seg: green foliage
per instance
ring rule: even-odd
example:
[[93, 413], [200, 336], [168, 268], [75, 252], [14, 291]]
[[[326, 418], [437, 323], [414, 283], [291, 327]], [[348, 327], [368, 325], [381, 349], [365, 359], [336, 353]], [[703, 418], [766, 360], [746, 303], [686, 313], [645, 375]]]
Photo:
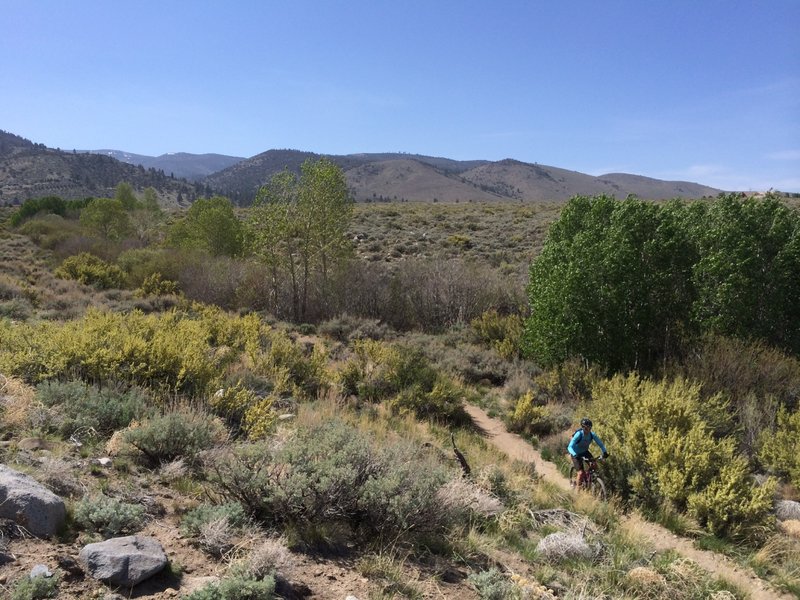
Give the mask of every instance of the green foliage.
[[240, 502], [252, 514], [268, 524], [284, 524], [303, 528], [345, 525], [357, 534], [369, 536], [381, 535], [391, 539], [409, 534], [440, 531], [454, 517], [437, 499], [436, 493], [452, 475], [423, 449], [401, 442], [382, 443], [380, 447], [363, 432], [338, 420], [331, 420], [320, 425], [299, 431], [280, 448], [264, 444], [238, 446], [215, 459], [208, 477], [213, 486], [226, 498]]
[[370, 340], [356, 340], [353, 345], [353, 357], [339, 370], [338, 379], [343, 395], [354, 395], [363, 401], [373, 403], [388, 401], [391, 408], [398, 413], [409, 412], [424, 420], [428, 418], [456, 424], [465, 421], [466, 417], [463, 407], [463, 390], [444, 374], [439, 373], [420, 351], [387, 343]]
[[56, 214], [62, 216], [66, 215], [67, 204], [64, 200], [56, 196], [49, 196], [45, 197], [26, 200], [15, 213], [13, 213], [9, 221], [13, 227], [17, 227], [25, 220], [39, 213], [47, 213]]
[[132, 230], [130, 219], [121, 201], [107, 198], [96, 198], [91, 200], [81, 212], [80, 219], [81, 224], [98, 236], [106, 240], [119, 240], [130, 234]]
[[93, 285], [99, 289], [118, 288], [124, 286], [125, 274], [118, 266], [106, 262], [90, 253], [83, 252], [76, 255], [68, 257], [55, 272], [56, 277], [75, 280], [86, 285]]
[[494, 309], [490, 309], [477, 318], [472, 320], [471, 325], [483, 342], [496, 350], [504, 359], [509, 360], [518, 357], [524, 323], [521, 315], [501, 315]]
[[53, 598], [57, 597], [59, 580], [57, 577], [45, 577], [41, 576], [32, 578], [28, 576], [22, 576], [14, 585], [10, 595], [10, 600], [40, 600], [48, 598]]
[[693, 265], [693, 280], [697, 288], [697, 300], [692, 309], [693, 317], [706, 331], [748, 339], [761, 339], [800, 355], [800, 213], [790, 209], [775, 196], [769, 195], [762, 199], [742, 198], [735, 194], [723, 195], [710, 205], [702, 205], [693, 212], [694, 234], [698, 242], [700, 259]]
[[132, 211], [137, 208], [138, 204], [139, 204], [134, 192], [133, 187], [128, 182], [121, 182], [116, 186], [114, 199], [119, 201], [125, 211]]
[[232, 576], [224, 578], [219, 582], [210, 584], [185, 596], [185, 600], [274, 600], [275, 580], [272, 575], [259, 580], [251, 578], [244, 574], [233, 574]]
[[633, 366], [650, 367], [677, 342], [675, 336], [686, 329], [692, 292], [687, 280], [696, 252], [687, 233], [680, 225], [682, 204], [674, 203], [662, 207], [631, 198], [621, 202], [605, 196], [590, 198], [578, 196], [570, 200], [550, 230], [541, 254], [531, 266], [529, 292], [531, 314], [527, 321], [523, 342], [525, 354], [548, 366], [557, 364], [570, 357], [579, 356], [615, 370]]
[[107, 386], [100, 388], [77, 381], [64, 382], [48, 381], [37, 386], [36, 395], [43, 405], [58, 409], [59, 431], [64, 438], [68, 437], [79, 430], [93, 430], [102, 437], [108, 437], [117, 430], [128, 426], [133, 420], [137, 420], [150, 416], [153, 411], [151, 400], [145, 392], [137, 388], [126, 389], [120, 386]]
[[536, 397], [532, 391], [528, 391], [522, 397], [518, 399], [511, 421], [511, 429], [528, 435], [537, 436], [545, 435], [553, 432], [553, 428], [551, 422], [551, 410], [546, 406], [536, 404]]
[[78, 378], [88, 382], [102, 383], [112, 381], [126, 382], [147, 387], [187, 393], [204, 393], [246, 349], [255, 360], [260, 358], [262, 350], [259, 344], [262, 331], [266, 330], [256, 316], [230, 317], [218, 309], [198, 306], [196, 311], [186, 312], [172, 311], [156, 315], [145, 315], [136, 311], [126, 314], [103, 312], [91, 310], [81, 319], [64, 323], [44, 322], [17, 324], [0, 321], [0, 370], [33, 383], [56, 378]]
[[74, 507], [73, 516], [74, 522], [80, 529], [90, 532], [97, 532], [108, 538], [114, 537], [124, 533], [135, 533], [144, 523], [144, 506], [126, 503], [104, 495], [83, 497]]
[[148, 420], [137, 426], [124, 431], [123, 440], [141, 452], [147, 461], [154, 466], [181, 458], [191, 462], [195, 461], [199, 452], [210, 448], [223, 440], [225, 436], [224, 426], [216, 419], [200, 411], [188, 409], [179, 409]]
[[758, 450], [759, 438], [764, 430], [775, 430], [777, 414], [779, 407], [794, 407], [800, 395], [800, 360], [762, 342], [755, 342], [713, 335], [708, 335], [694, 345], [679, 364], [670, 366], [666, 372], [704, 383], [701, 391], [706, 397], [721, 393], [726, 395], [735, 409], [741, 447], [749, 459], [754, 459]]
[[604, 478], [625, 498], [655, 510], [666, 501], [681, 509], [687, 509], [690, 515], [716, 535], [757, 538], [769, 523], [775, 482], [771, 480], [758, 487], [753, 486], [745, 458], [737, 455], [735, 439], [717, 434], [732, 428], [728, 402], [720, 394], [709, 398], [701, 398], [699, 386], [680, 379], [656, 382], [631, 375], [615, 377], [597, 384], [588, 411], [593, 415], [597, 430], [615, 458], [604, 466]]
[[261, 396], [237, 383], [237, 385], [219, 389], [209, 400], [209, 405], [214, 412], [224, 418], [234, 432], [241, 430], [251, 439], [257, 439], [265, 437], [272, 429], [277, 416], [273, 407], [275, 399], [274, 395]]
[[531, 315], [526, 323], [523, 345], [525, 354], [545, 365], [557, 364], [570, 356], [580, 356], [615, 371], [632, 368], [653, 369], [662, 357], [674, 354], [686, 336], [699, 331], [762, 339], [798, 354], [800, 348], [800, 213], [789, 209], [775, 197], [743, 199], [735, 195], [724, 195], [710, 204], [670, 202], [662, 206], [633, 199], [619, 201], [606, 197], [574, 197], [551, 228], [541, 253], [531, 267], [529, 289]]
[[343, 171], [336, 165], [325, 158], [315, 162], [307, 161], [301, 166], [300, 178], [287, 171], [274, 175], [268, 184], [262, 187], [251, 210], [247, 224], [249, 244], [253, 251], [271, 270], [273, 278], [273, 295], [278, 296], [281, 282], [285, 280], [292, 297], [292, 315], [296, 323], [306, 321], [310, 283], [318, 275], [322, 293], [322, 301], [325, 302], [332, 270], [347, 254], [349, 245], [345, 236], [352, 214], [352, 205]]
[[185, 514], [181, 520], [181, 524], [180, 528], [183, 536], [192, 537], [199, 535], [203, 526], [211, 522], [223, 519], [230, 525], [235, 528], [240, 528], [246, 525], [248, 520], [245, 512], [241, 504], [236, 502], [219, 505], [215, 505], [203, 504]]
[[213, 256], [237, 256], [241, 254], [243, 249], [243, 226], [234, 212], [233, 205], [226, 197], [216, 196], [209, 199], [198, 199], [192, 204], [185, 217], [173, 225], [168, 234], [167, 243], [172, 246], [181, 248], [201, 250]]
[[515, 586], [508, 578], [495, 568], [471, 574], [467, 579], [475, 588], [481, 600], [504, 600], [515, 597]]
[[787, 477], [796, 486], [800, 487], [800, 455], [794, 450], [797, 441], [800, 437], [800, 409], [795, 408], [792, 412], [785, 407], [781, 407], [777, 416], [777, 425], [774, 430], [770, 428], [763, 431], [761, 435], [761, 446], [758, 455], [761, 463], [780, 476]]
[[151, 274], [144, 279], [137, 291], [141, 296], [154, 296], [173, 295], [179, 293], [179, 287], [177, 282], [166, 279], [158, 272]]
[[143, 194], [142, 207], [146, 210], [152, 213], [156, 213], [160, 214], [162, 212], [158, 200], [158, 192], [152, 187], [146, 187]]

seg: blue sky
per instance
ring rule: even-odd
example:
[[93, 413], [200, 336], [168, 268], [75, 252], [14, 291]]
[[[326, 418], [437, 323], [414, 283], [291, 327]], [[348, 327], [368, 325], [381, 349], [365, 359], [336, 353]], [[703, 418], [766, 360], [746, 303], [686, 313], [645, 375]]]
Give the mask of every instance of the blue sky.
[[216, 1], [0, 0], [0, 128], [52, 147], [86, 149], [112, 148], [151, 156], [169, 152], [218, 153], [248, 157], [273, 148], [291, 148], [330, 154], [399, 151], [462, 159], [515, 159], [591, 173], [624, 172], [660, 178], [695, 181], [724, 189], [800, 191], [800, 0], [629, 0], [474, 1], [470, 0]]

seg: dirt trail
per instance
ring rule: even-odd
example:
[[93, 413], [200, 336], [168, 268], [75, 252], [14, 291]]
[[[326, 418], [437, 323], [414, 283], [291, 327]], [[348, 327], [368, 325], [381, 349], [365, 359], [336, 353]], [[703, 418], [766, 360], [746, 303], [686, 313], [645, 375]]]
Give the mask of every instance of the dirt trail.
[[[751, 569], [738, 565], [723, 555], [695, 548], [690, 540], [675, 535], [663, 527], [647, 521], [634, 513], [623, 518], [622, 525], [629, 531], [645, 539], [654, 550], [673, 550], [694, 561], [704, 569], [736, 585], [750, 593], [752, 600], [791, 600], [793, 596], [780, 593], [758, 577]], [[534, 464], [537, 473], [546, 480], [566, 490], [570, 489], [569, 481], [558, 470], [554, 464], [542, 459], [540, 454], [527, 442], [518, 435], [508, 432], [501, 421], [488, 416], [483, 410], [468, 404], [465, 408], [475, 423], [485, 434], [488, 440], [511, 458]]]

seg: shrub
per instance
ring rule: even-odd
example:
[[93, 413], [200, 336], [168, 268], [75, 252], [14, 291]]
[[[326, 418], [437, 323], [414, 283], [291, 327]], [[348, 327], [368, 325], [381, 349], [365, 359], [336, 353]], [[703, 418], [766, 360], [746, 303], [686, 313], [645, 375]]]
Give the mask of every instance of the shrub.
[[514, 584], [495, 568], [469, 575], [467, 580], [474, 586], [481, 600], [504, 600], [514, 597]]
[[680, 379], [656, 382], [631, 375], [600, 382], [595, 386], [589, 411], [594, 417], [596, 428], [615, 458], [604, 466], [604, 478], [625, 498], [655, 509], [666, 500], [695, 517], [714, 534], [740, 537], [747, 535], [759, 536], [763, 527], [769, 525], [775, 481], [770, 479], [763, 485], [753, 487], [745, 459], [737, 455], [735, 439], [715, 434], [729, 429], [731, 419], [728, 402], [720, 395], [702, 399], [699, 386]]
[[220, 389], [209, 399], [209, 404], [214, 412], [224, 418], [234, 432], [243, 431], [251, 439], [263, 438], [272, 428], [276, 420], [276, 414], [273, 407], [275, 399], [274, 395], [261, 396], [244, 387], [240, 382], [235, 385]]
[[191, 461], [196, 459], [199, 452], [210, 448], [224, 439], [225, 433], [224, 427], [217, 419], [199, 411], [185, 408], [167, 413], [144, 422], [139, 426], [126, 430], [123, 435], [123, 440], [141, 452], [149, 463], [154, 466], [181, 458]]
[[136, 292], [142, 296], [158, 296], [178, 294], [180, 290], [176, 282], [168, 279], [164, 279], [161, 273], [156, 272], [151, 274], [144, 279]]
[[767, 467], [780, 476], [787, 477], [796, 486], [800, 485], [800, 456], [793, 450], [796, 441], [800, 435], [800, 410], [790, 411], [783, 407], [778, 411], [777, 424], [775, 431], [768, 429], [761, 433], [761, 447], [758, 456], [763, 465]]
[[259, 580], [238, 573], [223, 579], [219, 582], [210, 584], [185, 596], [185, 600], [273, 600], [275, 589], [275, 580], [271, 575]]
[[143, 391], [137, 388], [126, 389], [112, 385], [101, 389], [78, 381], [65, 382], [49, 381], [39, 385], [36, 391], [37, 397], [46, 407], [57, 408], [60, 423], [59, 430], [62, 436], [67, 437], [81, 429], [87, 430], [92, 429], [100, 435], [106, 437], [118, 430], [127, 427], [132, 421], [149, 417], [153, 412], [148, 395]]
[[536, 398], [532, 392], [528, 391], [517, 402], [511, 421], [511, 430], [523, 433], [527, 435], [538, 436], [552, 433], [553, 427], [550, 421], [550, 412], [549, 407], [535, 404]]
[[125, 279], [125, 274], [118, 266], [108, 263], [89, 253], [84, 252], [66, 259], [54, 273], [58, 278], [76, 280], [86, 285], [93, 285], [100, 289], [117, 288], [122, 287]]
[[483, 342], [496, 350], [504, 359], [509, 360], [518, 357], [524, 322], [520, 315], [514, 314], [505, 316], [498, 313], [496, 309], [490, 309], [471, 321], [471, 326]]
[[241, 504], [237, 502], [232, 502], [226, 504], [216, 505], [203, 504], [185, 514], [182, 519], [180, 529], [183, 535], [189, 537], [195, 537], [199, 535], [203, 526], [210, 522], [218, 520], [224, 520], [230, 524], [233, 528], [240, 528], [247, 524], [247, 516]]
[[380, 448], [359, 430], [336, 419], [299, 432], [278, 449], [262, 444], [243, 445], [212, 458], [208, 475], [212, 484], [226, 499], [239, 501], [249, 512], [268, 524], [292, 525], [301, 528], [323, 528], [342, 524], [359, 535], [393, 537], [426, 532], [437, 532], [451, 520], [452, 515], [437, 499], [438, 490], [452, 475], [422, 449], [401, 443], [385, 444]]
[[11, 591], [10, 600], [39, 600], [49, 598], [56, 598], [58, 591], [58, 584], [59, 582], [57, 577], [42, 577], [44, 576], [33, 577], [25, 576], [18, 580]]
[[73, 515], [74, 520], [77, 526], [86, 531], [100, 533], [107, 538], [113, 537], [123, 533], [133, 533], [140, 528], [144, 520], [144, 506], [126, 503], [103, 495], [85, 497], [76, 504]]
[[275, 575], [286, 578], [290, 576], [295, 566], [295, 560], [287, 545], [286, 541], [283, 537], [277, 538], [271, 537], [266, 539], [251, 552], [244, 563], [243, 568], [250, 576], [259, 579], [269, 575]]
[[450, 424], [465, 424], [469, 420], [463, 406], [464, 390], [446, 376], [439, 375], [430, 390], [426, 391], [422, 385], [416, 385], [406, 388], [390, 401], [389, 406], [394, 412], [399, 414], [410, 413], [419, 419], [429, 419]]
[[206, 392], [212, 382], [218, 381], [228, 365], [237, 359], [246, 348], [257, 360], [262, 351], [258, 343], [262, 335], [268, 335], [268, 328], [262, 325], [257, 316], [232, 317], [213, 307], [191, 306], [188, 311], [180, 312], [174, 310], [161, 314], [145, 315], [137, 311], [123, 314], [90, 310], [82, 319], [64, 323], [42, 322], [27, 324], [13, 324], [0, 321], [0, 371], [21, 377], [32, 382], [64, 377], [70, 377], [98, 383], [120, 381], [173, 392], [201, 394]]

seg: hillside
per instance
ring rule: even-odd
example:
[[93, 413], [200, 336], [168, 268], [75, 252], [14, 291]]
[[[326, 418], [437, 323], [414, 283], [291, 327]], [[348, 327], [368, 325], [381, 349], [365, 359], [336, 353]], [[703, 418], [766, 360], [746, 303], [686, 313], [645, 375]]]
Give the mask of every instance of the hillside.
[[[354, 197], [358, 201], [412, 201], [435, 202], [518, 200], [523, 201], [564, 201], [577, 194], [586, 195], [607, 194], [622, 198], [632, 194], [644, 199], [693, 198], [717, 195], [721, 190], [694, 183], [665, 181], [633, 175], [611, 174], [598, 177], [559, 168], [507, 159], [500, 161], [462, 161], [418, 155], [388, 154], [358, 154], [327, 157], [343, 169]], [[285, 168], [298, 173], [302, 161], [321, 157], [313, 153], [288, 150], [270, 150], [205, 178], [204, 183], [213, 189], [230, 197], [239, 204], [251, 203], [259, 186], [268, 181], [273, 174]]]
[[18, 203], [30, 198], [56, 195], [66, 199], [113, 196], [115, 187], [121, 182], [126, 181], [139, 191], [147, 187], [155, 188], [163, 205], [176, 205], [193, 200], [206, 191], [200, 185], [174, 179], [153, 168], [136, 167], [105, 156], [62, 151], [35, 144], [21, 137], [0, 131], [0, 202], [9, 204]]
[[117, 150], [103, 149], [99, 150], [81, 151], [89, 153], [109, 156], [119, 161], [137, 166], [140, 165], [147, 169], [152, 168], [162, 171], [166, 174], [179, 178], [184, 178], [190, 181], [196, 181], [229, 167], [243, 160], [245, 158], [212, 153], [200, 154], [194, 154], [182, 152], [162, 154], [156, 157], [129, 153]]
[[[274, 174], [286, 169], [298, 174], [303, 161], [319, 159], [322, 155], [306, 151], [282, 149], [269, 150], [247, 159], [217, 154], [174, 153], [151, 157], [114, 150], [83, 152], [54, 150], [9, 133], [0, 132], [0, 202], [8, 203], [53, 194], [68, 198], [108, 195], [120, 181], [128, 181], [139, 191], [150, 185], [160, 192], [163, 204], [177, 204], [213, 194], [222, 194], [240, 205], [250, 205], [258, 191]], [[660, 180], [637, 175], [617, 173], [595, 176], [556, 167], [507, 159], [499, 161], [473, 160], [464, 161], [406, 153], [362, 153], [327, 157], [343, 169], [353, 196], [358, 201], [481, 202], [485, 201], [562, 202], [575, 195], [607, 194], [622, 198], [632, 194], [644, 199], [696, 198], [716, 195], [721, 191], [698, 183]]]

